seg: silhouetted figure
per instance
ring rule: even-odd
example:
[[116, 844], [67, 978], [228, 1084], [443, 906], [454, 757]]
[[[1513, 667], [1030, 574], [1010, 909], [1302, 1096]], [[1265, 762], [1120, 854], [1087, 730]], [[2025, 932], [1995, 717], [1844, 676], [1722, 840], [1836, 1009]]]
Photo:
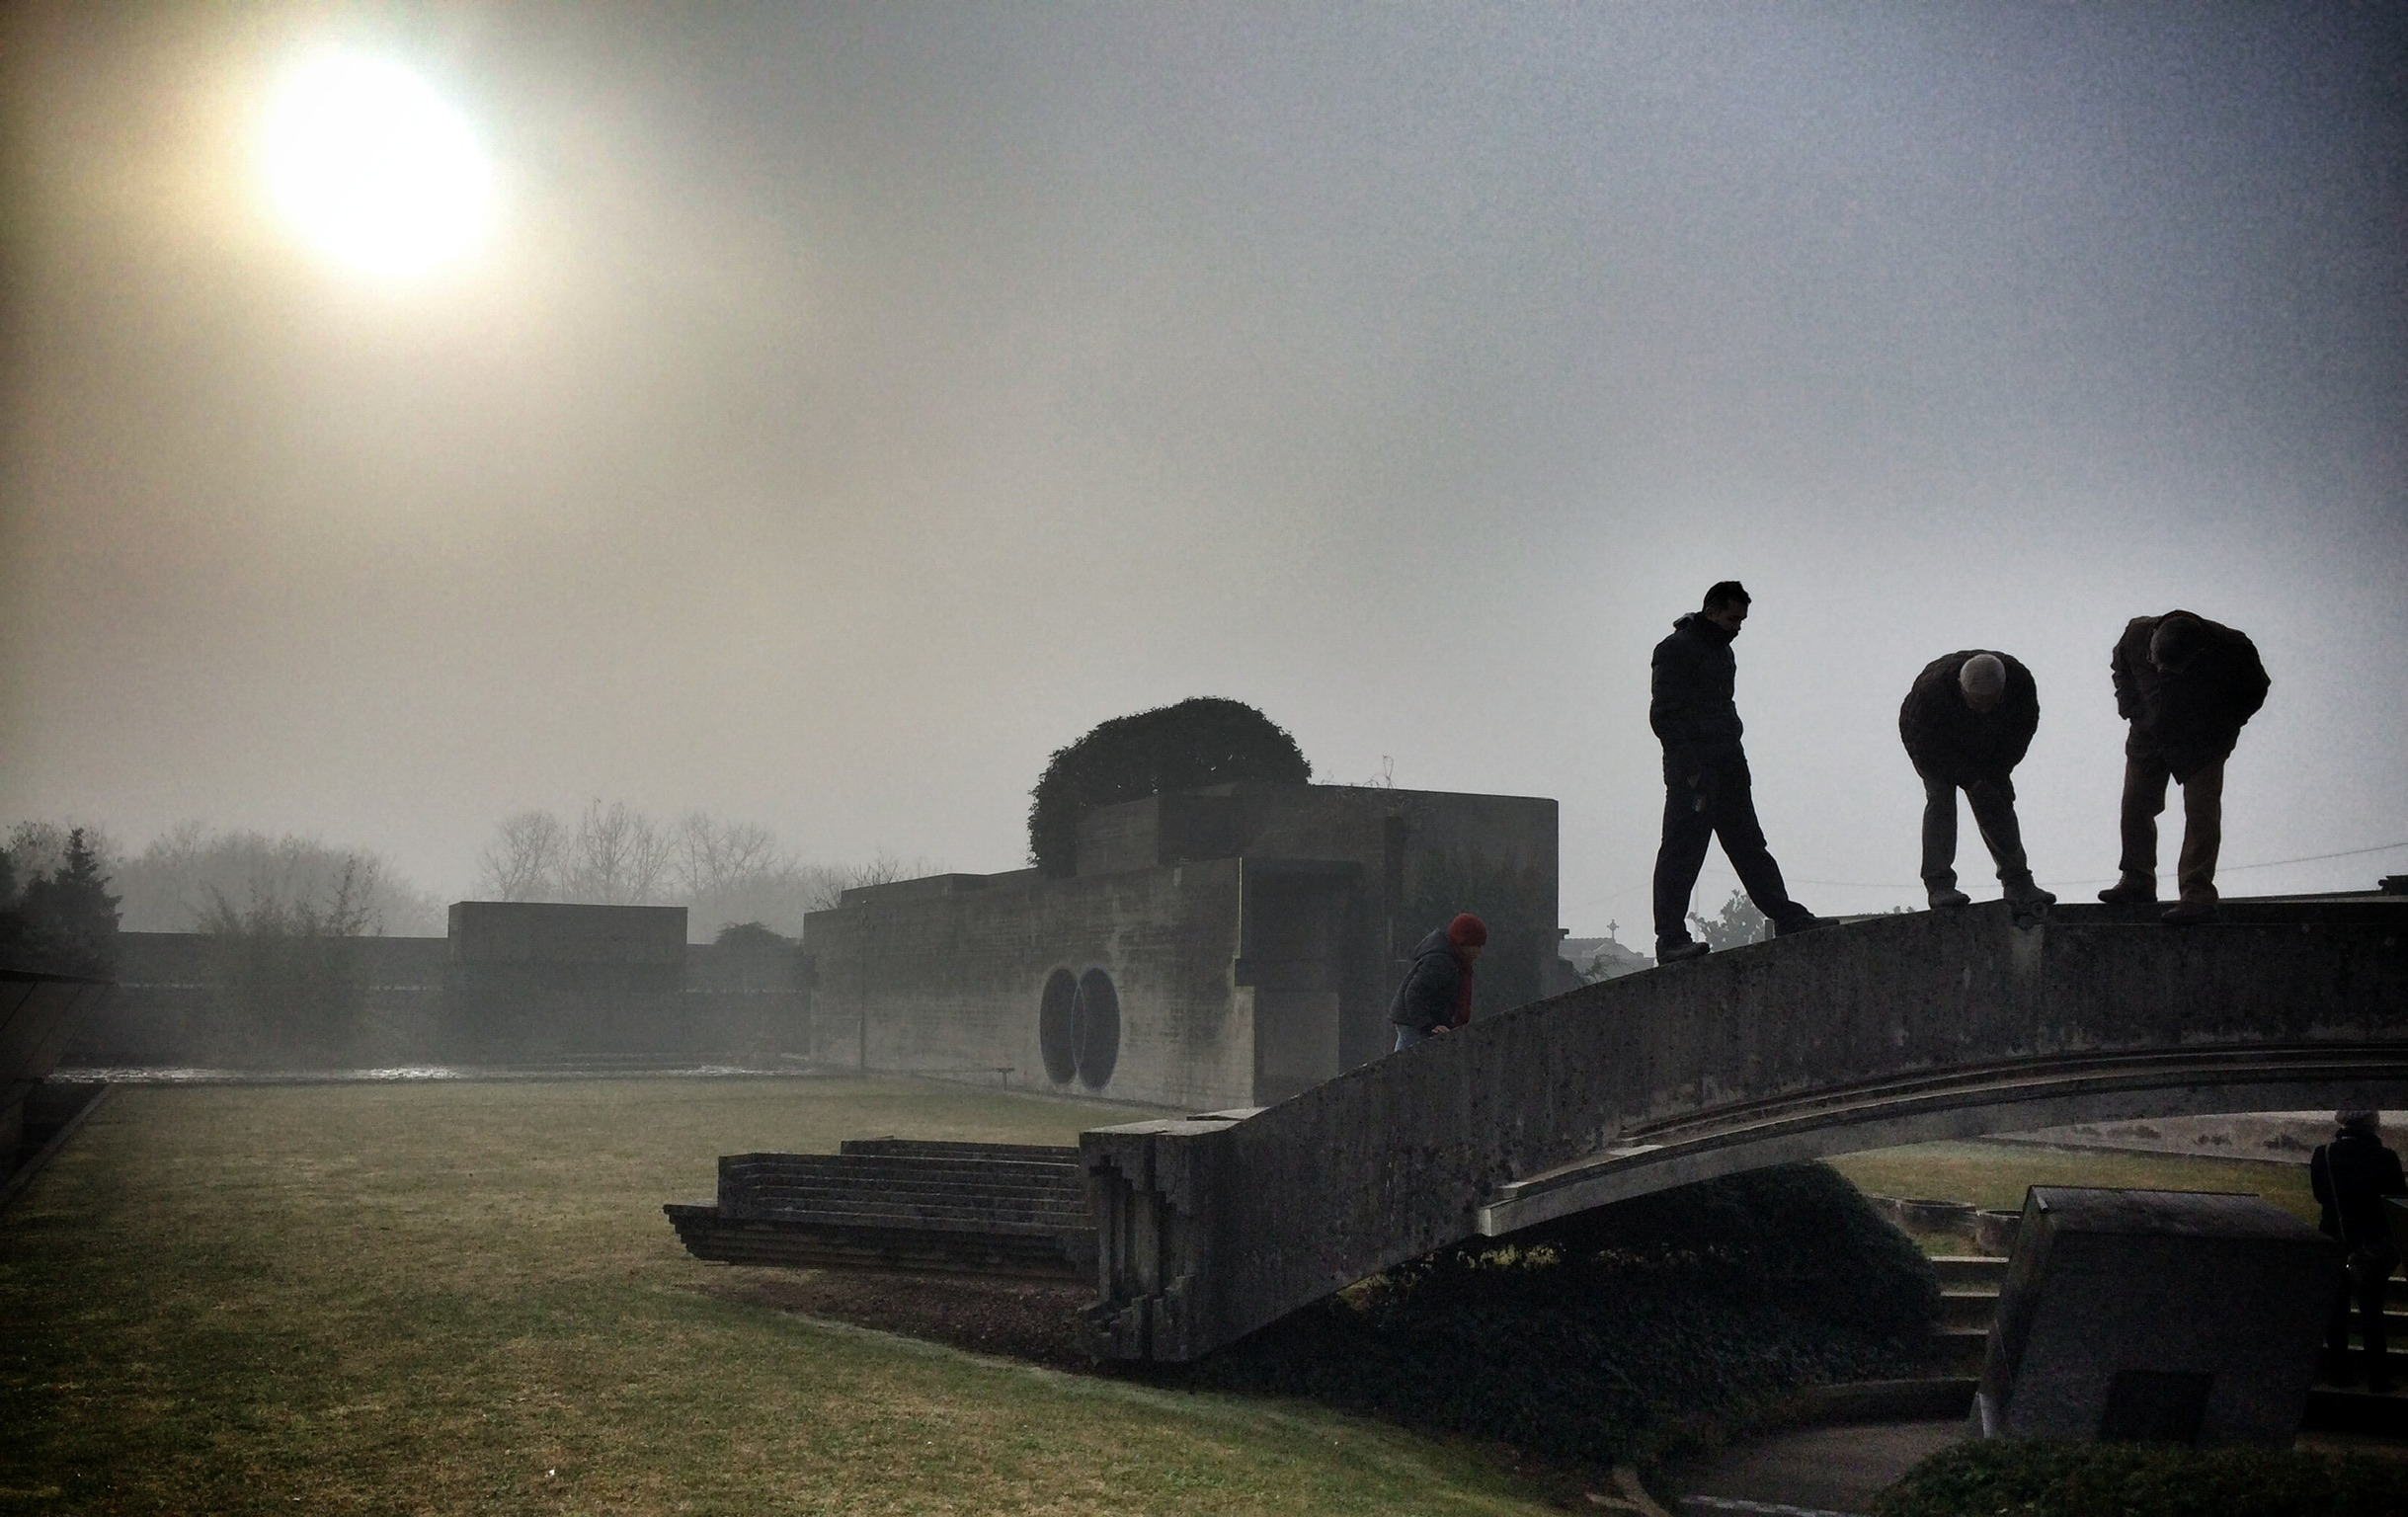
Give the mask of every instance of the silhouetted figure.
[[2120, 882], [2099, 894], [2110, 905], [2156, 901], [2157, 818], [2164, 810], [2169, 777], [2183, 787], [2185, 829], [2178, 864], [2179, 901], [2162, 916], [2172, 925], [2208, 920], [2215, 915], [2214, 869], [2220, 844], [2220, 806], [2225, 764], [2242, 726], [2261, 708], [2271, 684], [2254, 645], [2244, 634], [2184, 610], [2129, 621], [2111, 658], [2119, 711], [2130, 723], [2121, 814], [2122, 851]]
[[2045, 908], [2055, 900], [2034, 882], [2020, 836], [2011, 771], [2022, 760], [2036, 732], [2039, 714], [2036, 683], [2028, 669], [2012, 657], [1989, 651], [1966, 649], [1931, 662], [1915, 679], [1899, 710], [1899, 729], [1905, 749], [1925, 786], [1921, 874], [1933, 909], [1964, 907], [1970, 899], [1957, 888], [1958, 790], [1964, 790], [2010, 904], [2023, 911]]
[[2328, 1319], [2327, 1338], [2339, 1378], [2348, 1381], [2348, 1314], [2353, 1294], [2359, 1306], [2369, 1389], [2382, 1393], [2394, 1389], [2387, 1372], [2383, 1312], [2387, 1278], [2400, 1262], [2380, 1198], [2408, 1194], [2400, 1158], [2380, 1142], [2378, 1112], [2362, 1110], [2336, 1112], [2337, 1136], [2313, 1152], [2310, 1168], [2311, 1186], [2321, 1208], [2320, 1230], [2341, 1241], [2348, 1250], [2346, 1272]]
[[1447, 927], [1431, 932], [1416, 946], [1412, 965], [1391, 1003], [1391, 1021], [1397, 1026], [1396, 1052], [1469, 1023], [1475, 981], [1474, 966], [1484, 950], [1488, 931], [1480, 918], [1467, 913], [1455, 917]]
[[1681, 616], [1652, 653], [1650, 724], [1662, 745], [1667, 798], [1653, 887], [1657, 960], [1662, 965], [1703, 956], [1709, 949], [1691, 938], [1686, 921], [1689, 904], [1711, 838], [1718, 838], [1747, 894], [1779, 935], [1827, 924], [1789, 897], [1779, 867], [1768, 850], [1752, 801], [1751, 779], [1741, 741], [1742, 727], [1733, 698], [1735, 660], [1730, 647], [1749, 611], [1750, 598], [1737, 582], [1720, 582], [1708, 591], [1701, 610]]

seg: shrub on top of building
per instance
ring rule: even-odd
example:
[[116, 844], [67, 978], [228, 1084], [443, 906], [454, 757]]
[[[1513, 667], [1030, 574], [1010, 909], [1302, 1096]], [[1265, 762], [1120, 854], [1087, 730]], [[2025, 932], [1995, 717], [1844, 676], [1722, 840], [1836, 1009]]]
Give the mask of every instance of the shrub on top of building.
[[1052, 877], [1076, 874], [1079, 819], [1093, 808], [1177, 790], [1243, 780], [1308, 782], [1313, 769], [1291, 735], [1251, 705], [1226, 698], [1200, 697], [1105, 721], [1075, 742], [1055, 752], [1033, 791], [1028, 821], [1031, 862]]

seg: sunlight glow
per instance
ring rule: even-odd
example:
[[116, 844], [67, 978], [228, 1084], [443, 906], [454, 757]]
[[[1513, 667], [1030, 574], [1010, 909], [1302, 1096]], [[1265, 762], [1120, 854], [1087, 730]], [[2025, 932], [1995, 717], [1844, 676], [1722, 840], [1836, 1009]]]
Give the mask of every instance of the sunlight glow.
[[465, 118], [422, 79], [397, 63], [353, 53], [326, 53], [304, 60], [283, 78], [266, 114], [262, 160], [270, 196], [281, 215], [319, 250], [354, 268], [384, 277], [423, 273], [463, 255], [481, 241], [493, 217], [493, 172]]

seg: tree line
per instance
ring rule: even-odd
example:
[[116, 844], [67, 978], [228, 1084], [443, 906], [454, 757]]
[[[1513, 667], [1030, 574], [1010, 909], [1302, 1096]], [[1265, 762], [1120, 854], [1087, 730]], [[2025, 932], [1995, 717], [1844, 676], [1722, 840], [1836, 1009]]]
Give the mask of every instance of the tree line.
[[764, 826], [688, 811], [665, 826], [622, 802], [594, 800], [571, 823], [547, 810], [526, 810], [503, 819], [478, 858], [477, 889], [479, 899], [619, 905], [685, 905], [691, 929], [709, 937], [741, 925], [797, 937], [806, 914], [835, 907], [844, 890], [937, 871], [935, 865], [882, 853], [863, 865], [808, 863]]

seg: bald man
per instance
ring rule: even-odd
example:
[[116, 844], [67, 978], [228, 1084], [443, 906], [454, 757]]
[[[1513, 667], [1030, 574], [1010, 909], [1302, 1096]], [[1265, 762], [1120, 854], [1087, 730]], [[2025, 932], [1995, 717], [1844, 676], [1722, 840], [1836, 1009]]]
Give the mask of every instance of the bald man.
[[2006, 900], [2019, 911], [2036, 911], [2053, 904], [2055, 898], [2036, 885], [2028, 865], [2015, 809], [2011, 771], [2022, 760], [2036, 732], [2039, 715], [2036, 682], [2027, 668], [2010, 656], [1987, 650], [1962, 650], [1931, 662], [1915, 679], [1900, 709], [1900, 738], [1926, 790], [1921, 874], [1934, 910], [1965, 907], [1971, 899], [1957, 887], [1958, 791], [1963, 790], [1994, 861]]

